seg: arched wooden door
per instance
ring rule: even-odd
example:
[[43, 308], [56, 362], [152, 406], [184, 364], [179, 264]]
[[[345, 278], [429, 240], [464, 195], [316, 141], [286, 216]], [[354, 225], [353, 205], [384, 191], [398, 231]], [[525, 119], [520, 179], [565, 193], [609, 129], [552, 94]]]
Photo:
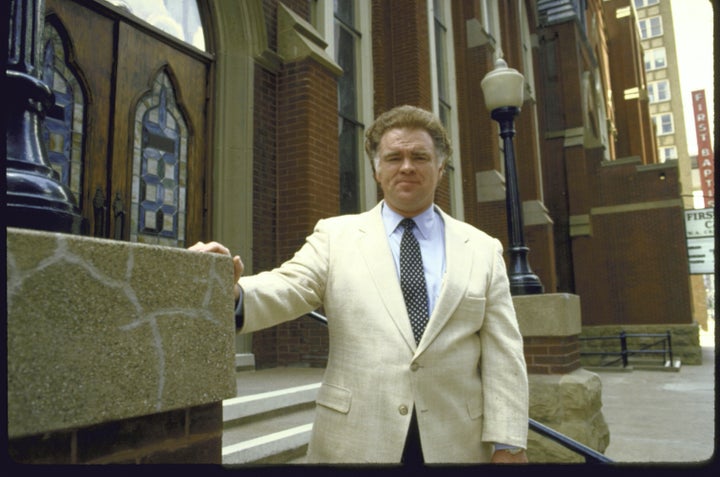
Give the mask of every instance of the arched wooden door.
[[42, 76], [55, 92], [55, 105], [48, 114], [42, 131], [51, 163], [75, 194], [82, 212], [84, 235], [184, 247], [204, 237], [209, 227], [206, 209], [210, 165], [208, 144], [210, 83], [212, 56], [169, 35], [110, 3], [94, 0], [47, 0]]

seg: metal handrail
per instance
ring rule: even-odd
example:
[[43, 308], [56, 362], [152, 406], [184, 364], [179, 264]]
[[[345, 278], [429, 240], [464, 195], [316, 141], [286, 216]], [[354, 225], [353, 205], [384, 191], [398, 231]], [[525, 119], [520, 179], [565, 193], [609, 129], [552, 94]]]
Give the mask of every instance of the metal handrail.
[[[620, 351], [584, 351], [579, 354], [586, 356], [619, 356], [621, 357], [603, 364], [603, 366], [612, 366], [621, 361], [624, 368], [629, 367], [629, 357], [634, 355], [649, 354], [662, 354], [663, 363], [674, 363], [673, 357], [671, 333], [668, 329], [665, 334], [657, 333], [627, 333], [623, 330], [618, 335], [602, 336], [580, 337], [580, 341], [615, 340], [620, 340]], [[640, 349], [628, 349], [627, 338], [662, 338], [661, 340], [646, 344]], [[659, 344], [662, 344], [662, 349], [648, 349]], [[668, 355], [669, 360], [665, 359]]]
[[[580, 455], [585, 458], [586, 463], [613, 463], [614, 461], [593, 449], [585, 445], [530, 418], [529, 421], [529, 429], [537, 433], [554, 441], [564, 447]], [[326, 326], [328, 325], [328, 321], [325, 316], [315, 311], [311, 311], [307, 315]]]

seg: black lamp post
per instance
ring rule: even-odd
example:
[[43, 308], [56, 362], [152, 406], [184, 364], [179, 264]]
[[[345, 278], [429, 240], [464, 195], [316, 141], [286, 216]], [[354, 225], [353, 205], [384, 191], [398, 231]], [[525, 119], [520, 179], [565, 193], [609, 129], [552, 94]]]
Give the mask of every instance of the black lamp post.
[[9, 6], [9, 33], [8, 54], [5, 73], [6, 85], [6, 103], [4, 107], [7, 143], [6, 174], [7, 209], [5, 218], [8, 226], [76, 234], [80, 232], [81, 216], [71, 192], [59, 179], [58, 174], [52, 169], [40, 136], [41, 123], [47, 110], [52, 106], [54, 96], [49, 87], [39, 79], [42, 30], [44, 22], [44, 0], [12, 0]]
[[508, 68], [504, 59], [500, 58], [495, 62], [495, 69], [487, 74], [481, 82], [487, 109], [491, 112], [492, 119], [498, 122], [503, 143], [506, 180], [506, 204], [509, 240], [510, 267], [509, 276], [511, 295], [526, 295], [543, 293], [543, 286], [537, 276], [531, 270], [528, 260], [529, 248], [525, 245], [522, 214], [515, 161], [513, 138], [515, 134], [514, 119], [519, 112], [523, 101], [524, 78], [516, 69]]

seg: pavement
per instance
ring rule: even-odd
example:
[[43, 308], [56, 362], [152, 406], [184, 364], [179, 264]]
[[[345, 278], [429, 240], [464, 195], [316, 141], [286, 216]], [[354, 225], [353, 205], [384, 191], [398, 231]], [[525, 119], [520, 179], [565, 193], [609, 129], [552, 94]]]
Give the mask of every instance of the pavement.
[[592, 370], [600, 376], [602, 383], [602, 411], [610, 431], [610, 444], [603, 454], [619, 463], [650, 463], [685, 464], [706, 463], [714, 458], [716, 437], [715, 388], [715, 370], [716, 366], [714, 320], [709, 320], [708, 332], [701, 331], [702, 365], [681, 365], [679, 371], [635, 370], [630, 372], [602, 371]]
[[[715, 389], [715, 369], [716, 365], [714, 321], [709, 319], [709, 331], [701, 331], [700, 339], [703, 357], [701, 365], [681, 365], [677, 371], [635, 369], [627, 372], [592, 369], [602, 380], [602, 412], [610, 431], [610, 443], [604, 454], [617, 463], [686, 465], [705, 464], [714, 459], [716, 436]], [[246, 395], [320, 382], [324, 369], [304, 367], [286, 367], [239, 373], [238, 382], [238, 396]]]

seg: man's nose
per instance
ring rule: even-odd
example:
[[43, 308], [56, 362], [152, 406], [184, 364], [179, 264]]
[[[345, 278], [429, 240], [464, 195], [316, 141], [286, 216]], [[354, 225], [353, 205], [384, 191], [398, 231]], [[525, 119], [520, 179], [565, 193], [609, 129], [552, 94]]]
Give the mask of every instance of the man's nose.
[[404, 171], [408, 172], [412, 170], [414, 170], [414, 164], [411, 157], [410, 156], [406, 156], [402, 158], [402, 159], [400, 167], [402, 171]]

